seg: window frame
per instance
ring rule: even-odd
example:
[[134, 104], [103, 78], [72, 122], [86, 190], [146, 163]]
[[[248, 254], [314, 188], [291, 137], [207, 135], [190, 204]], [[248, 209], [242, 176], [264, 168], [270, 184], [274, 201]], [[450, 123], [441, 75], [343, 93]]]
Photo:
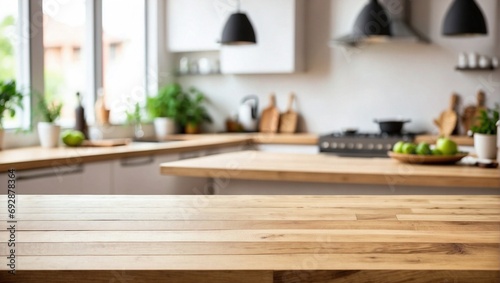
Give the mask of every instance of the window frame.
[[[30, 95], [26, 95], [23, 101], [24, 110], [20, 112], [22, 123], [19, 128], [5, 129], [9, 130], [32, 130], [38, 121], [34, 111], [38, 102], [38, 97], [33, 93], [45, 94], [44, 70], [43, 17], [43, 0], [18, 0], [19, 10], [17, 32], [19, 39], [16, 45], [16, 61], [18, 65], [16, 77], [20, 90], [28, 90]], [[85, 38], [82, 55], [86, 60], [86, 87], [83, 91], [93, 95], [86, 95], [83, 104], [86, 110], [86, 119], [89, 126], [95, 123], [95, 112], [94, 105], [97, 98], [98, 90], [103, 87], [103, 72], [102, 66], [103, 62], [102, 45], [102, 0], [86, 0], [86, 9]], [[162, 17], [164, 4], [162, 0], [142, 0], [145, 6], [145, 20], [144, 24], [145, 34], [145, 81], [145, 91], [148, 96], [157, 92], [163, 74], [162, 70], [166, 68], [164, 42], [165, 37], [162, 25]]]

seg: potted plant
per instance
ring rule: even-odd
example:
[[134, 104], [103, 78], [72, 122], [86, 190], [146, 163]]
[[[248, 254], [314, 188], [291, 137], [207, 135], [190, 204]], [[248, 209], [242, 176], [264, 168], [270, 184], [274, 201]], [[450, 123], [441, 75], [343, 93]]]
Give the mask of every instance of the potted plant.
[[183, 98], [183, 102], [181, 107], [180, 120], [181, 125], [184, 127], [186, 134], [200, 134], [200, 127], [203, 122], [212, 122], [211, 118], [203, 104], [207, 100], [203, 93], [194, 88], [191, 88], [188, 95], [187, 93]]
[[16, 89], [16, 83], [13, 79], [12, 81], [0, 81], [0, 150], [2, 149], [4, 132], [3, 127], [3, 119], [5, 118], [5, 114], [12, 118], [16, 115], [16, 109], [22, 109], [22, 103], [23, 95]]
[[497, 124], [499, 120], [499, 112], [498, 108], [496, 109], [490, 109], [482, 110], [478, 118], [478, 125], [471, 127], [474, 134], [474, 145], [476, 152], [477, 156], [482, 159], [495, 159], [497, 154]]
[[59, 103], [54, 100], [50, 100], [45, 97], [39, 96], [38, 109], [40, 115], [42, 120], [38, 123], [38, 133], [40, 141], [41, 146], [47, 148], [57, 147], [59, 142], [60, 130], [61, 130], [60, 126], [55, 124], [55, 121], [60, 117], [63, 104]]
[[168, 135], [177, 133], [176, 121], [178, 120], [180, 106], [182, 102], [182, 98], [183, 94], [181, 86], [179, 84], [173, 83], [161, 88], [156, 96], [152, 97], [148, 97], [146, 107], [149, 114], [154, 120], [154, 126], [157, 138], [160, 139], [165, 139]]

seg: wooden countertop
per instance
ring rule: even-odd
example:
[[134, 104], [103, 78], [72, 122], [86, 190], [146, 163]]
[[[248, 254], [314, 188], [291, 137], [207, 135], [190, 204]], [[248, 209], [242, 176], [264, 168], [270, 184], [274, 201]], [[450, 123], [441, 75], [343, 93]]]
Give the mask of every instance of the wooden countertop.
[[108, 147], [62, 147], [50, 149], [38, 147], [23, 148], [0, 151], [0, 172], [5, 172], [9, 169], [14, 168], [17, 170], [32, 169], [52, 166], [57, 165], [69, 165], [89, 162], [102, 161], [130, 157], [144, 156], [150, 154], [160, 154], [177, 153], [196, 150], [200, 150], [247, 144], [251, 141], [245, 137], [208, 137], [200, 139], [159, 143], [132, 143], [126, 146]]
[[[447, 282], [437, 276], [458, 276], [466, 282], [498, 282], [500, 275], [500, 196], [111, 196], [17, 195], [16, 223], [15, 246], [17, 273], [14, 277], [6, 272], [10, 268], [5, 264], [0, 265], [0, 282], [6, 282], [47, 282], [79, 282], [63, 278], [84, 278], [89, 282], [100, 276], [102, 282], [109, 282], [116, 274], [129, 277], [141, 276], [141, 282], [161, 282], [160, 276], [174, 280], [168, 282], [261, 282], [321, 282], [368, 282], [362, 278], [370, 278], [374, 282], [390, 282], [390, 276], [398, 276], [399, 282], [408, 282], [410, 278], [428, 278], [419, 282]], [[0, 236], [2, 240], [1, 255], [4, 259], [10, 252], [6, 242], [11, 232], [1, 229]], [[225, 271], [225, 280], [209, 280], [214, 273], [199, 273], [199, 271]], [[4, 224], [9, 219], [4, 211], [0, 216]], [[491, 279], [487, 281], [466, 280], [474, 277]], [[237, 280], [229, 271], [241, 271]], [[55, 271], [81, 270], [81, 274]], [[173, 276], [185, 276], [192, 279], [183, 281]], [[313, 275], [318, 281], [303, 281]], [[2, 195], [0, 201], [7, 204], [7, 197]], [[325, 281], [318, 280], [318, 276], [325, 276]], [[52, 275], [60, 281], [50, 281]], [[160, 271], [174, 271], [160, 275]]]
[[[286, 134], [275, 134], [253, 133], [221, 133], [219, 134], [184, 135], [184, 134], [170, 136], [172, 139], [179, 140], [189, 140], [198, 139], [206, 137], [245, 137], [251, 139], [252, 143], [257, 144], [284, 144], [307, 145], [318, 145], [319, 134], [306, 133]], [[474, 144], [473, 138], [466, 136], [451, 136], [450, 138], [459, 145], [464, 146], [473, 146]], [[417, 135], [415, 143], [426, 142], [430, 144], [435, 144], [439, 136], [435, 135]]]
[[500, 188], [500, 169], [484, 169], [462, 165], [451, 165], [439, 166], [403, 164], [388, 158], [344, 158], [323, 154], [288, 154], [252, 151], [243, 151], [166, 163], [161, 165], [161, 172], [165, 175], [173, 175], [199, 177], [211, 177], [223, 175], [228, 178], [254, 180], [287, 181], [331, 183], [373, 184], [388, 185], [408, 185], [450, 187], [469, 187]]
[[[458, 144], [458, 145], [463, 146], [474, 146], [474, 139], [470, 137], [466, 136], [452, 136], [449, 138]], [[416, 143], [425, 142], [431, 144], [435, 144], [439, 136], [433, 135], [418, 135], [416, 138]]]
[[[236, 133], [226, 134], [176, 135], [169, 136], [169, 140], [176, 141], [176, 143], [171, 142], [167, 143], [138, 143], [123, 147], [107, 148], [92, 148], [88, 147], [74, 148], [68, 148], [62, 147], [54, 149], [43, 149], [39, 147], [35, 147], [12, 149], [0, 151], [0, 172], [4, 172], [14, 166], [17, 170], [41, 168], [56, 165], [69, 165], [77, 163], [100, 161], [129, 157], [143, 156], [150, 154], [173, 153], [187, 151], [215, 148], [229, 146], [243, 143], [264, 144], [276, 144], [307, 145], [316, 146], [320, 137], [316, 134], [303, 133], [291, 134]], [[438, 138], [434, 136], [418, 136], [417, 141], [424, 141], [432, 143]], [[455, 140], [462, 145], [471, 145], [472, 139], [465, 137]], [[178, 143], [178, 141], [183, 141], [183, 143]]]
[[230, 137], [228, 138], [239, 137], [246, 138], [250, 139], [252, 143], [257, 144], [284, 144], [307, 145], [318, 145], [319, 136], [316, 134], [305, 133], [287, 134], [277, 134], [255, 133], [219, 133], [217, 134], [209, 134], [187, 135], [183, 134], [170, 136], [171, 139], [180, 140], [190, 140], [199, 139], [207, 137]]

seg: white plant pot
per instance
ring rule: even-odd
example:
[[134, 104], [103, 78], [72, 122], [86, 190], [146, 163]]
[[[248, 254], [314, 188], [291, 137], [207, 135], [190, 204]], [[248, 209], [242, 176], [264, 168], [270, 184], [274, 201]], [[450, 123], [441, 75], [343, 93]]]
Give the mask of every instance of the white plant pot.
[[488, 135], [475, 133], [474, 136], [474, 147], [478, 158], [483, 159], [496, 159], [497, 151], [497, 136], [495, 135]]
[[60, 137], [60, 130], [61, 130], [60, 126], [52, 124], [53, 123], [43, 122], [39, 122], [38, 125], [38, 133], [41, 146], [45, 148], [53, 148], [58, 146]]
[[167, 138], [169, 134], [170, 135], [174, 134], [177, 132], [175, 120], [171, 118], [165, 118], [161, 117], [163, 118], [155, 118], [154, 121], [154, 127], [155, 129], [156, 137], [161, 140]]

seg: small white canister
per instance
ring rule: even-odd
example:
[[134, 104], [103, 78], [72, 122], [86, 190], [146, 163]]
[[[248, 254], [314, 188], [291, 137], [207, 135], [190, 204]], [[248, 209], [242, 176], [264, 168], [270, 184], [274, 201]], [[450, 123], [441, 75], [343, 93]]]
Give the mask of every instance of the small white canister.
[[458, 66], [460, 69], [464, 69], [468, 68], [468, 57], [466, 53], [460, 53], [458, 57]]
[[468, 67], [472, 69], [478, 68], [479, 62], [478, 63], [479, 58], [478, 54], [474, 52], [470, 52], [468, 55]]

